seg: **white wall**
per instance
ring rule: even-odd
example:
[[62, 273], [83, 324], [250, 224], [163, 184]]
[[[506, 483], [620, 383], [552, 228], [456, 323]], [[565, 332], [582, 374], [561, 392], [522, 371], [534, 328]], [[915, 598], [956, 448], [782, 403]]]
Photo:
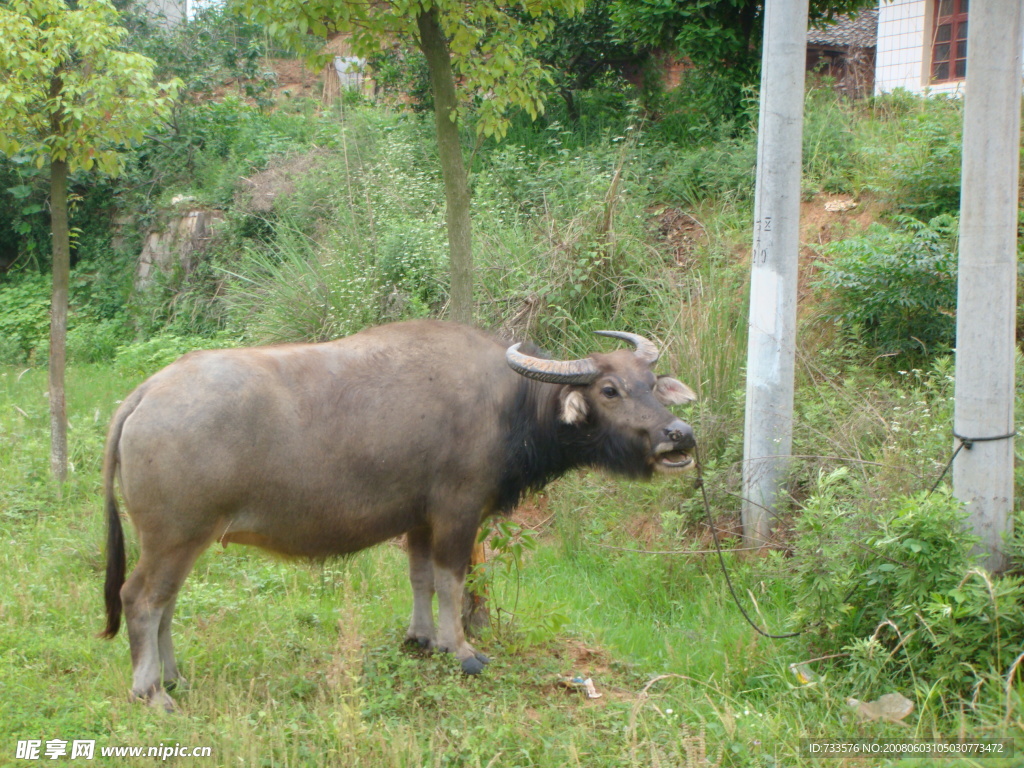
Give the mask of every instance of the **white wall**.
[[145, 0], [144, 4], [147, 11], [169, 26], [174, 26], [183, 22], [188, 16], [188, 0]]
[[961, 93], [964, 86], [964, 81], [947, 82], [933, 85], [929, 84], [930, 68], [931, 8], [935, 0], [881, 0], [879, 7], [878, 34], [876, 53], [875, 90], [877, 94], [903, 88], [915, 93]]

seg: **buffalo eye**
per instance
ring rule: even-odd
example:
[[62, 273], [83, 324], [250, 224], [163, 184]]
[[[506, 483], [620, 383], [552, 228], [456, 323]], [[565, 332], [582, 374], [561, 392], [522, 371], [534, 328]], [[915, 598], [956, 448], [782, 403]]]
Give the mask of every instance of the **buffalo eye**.
[[613, 386], [609, 385], [605, 385], [601, 390], [603, 396], [609, 399], [613, 399], [619, 396], [618, 390]]

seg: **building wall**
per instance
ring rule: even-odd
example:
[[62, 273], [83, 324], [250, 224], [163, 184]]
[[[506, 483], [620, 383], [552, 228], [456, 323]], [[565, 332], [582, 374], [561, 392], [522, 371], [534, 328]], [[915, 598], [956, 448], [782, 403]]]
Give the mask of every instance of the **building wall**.
[[188, 0], [145, 0], [145, 6], [146, 10], [160, 21], [169, 26], [176, 26], [184, 22], [188, 16]]
[[878, 35], [876, 54], [875, 89], [876, 94], [903, 88], [915, 93], [961, 93], [964, 86], [963, 80], [930, 85], [930, 33], [934, 0], [882, 0], [879, 4]]

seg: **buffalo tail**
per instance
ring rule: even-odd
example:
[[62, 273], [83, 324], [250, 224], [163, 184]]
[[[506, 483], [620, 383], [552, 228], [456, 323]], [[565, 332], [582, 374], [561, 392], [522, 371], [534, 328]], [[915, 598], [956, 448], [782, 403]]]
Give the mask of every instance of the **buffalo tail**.
[[98, 636], [111, 639], [119, 632], [122, 614], [121, 588], [125, 582], [126, 566], [125, 540], [114, 488], [119, 462], [119, 445], [124, 423], [141, 400], [141, 388], [133, 392], [117, 411], [111, 424], [105, 450], [103, 476], [107, 525], [107, 559], [104, 591], [107, 619], [106, 627]]

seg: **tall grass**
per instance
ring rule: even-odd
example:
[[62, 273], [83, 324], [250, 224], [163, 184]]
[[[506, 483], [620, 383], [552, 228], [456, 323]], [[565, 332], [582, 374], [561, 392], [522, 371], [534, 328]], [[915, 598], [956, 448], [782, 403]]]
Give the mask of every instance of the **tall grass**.
[[381, 315], [380, 285], [374, 267], [345, 247], [326, 249], [301, 232], [279, 221], [274, 242], [261, 249], [252, 249], [247, 253], [244, 269], [227, 273], [230, 279], [229, 300], [232, 315], [250, 339], [262, 343], [293, 341], [322, 341], [343, 337], [377, 322]]
[[667, 328], [667, 338], [672, 340], [666, 351], [668, 366], [693, 387], [699, 396], [699, 409], [696, 421], [700, 424], [701, 449], [707, 457], [721, 454], [732, 435], [743, 426], [736, 421], [735, 395], [743, 387], [746, 358], [746, 326], [749, 298], [743, 276], [733, 267], [711, 265], [704, 268], [690, 279], [689, 295], [681, 298], [673, 315], [671, 307], [664, 307], [665, 314], [672, 319]]
[[[347, 335], [374, 323], [442, 311], [447, 299], [447, 251], [442, 227], [441, 184], [432, 162], [423, 120], [398, 113], [352, 108], [330, 138], [340, 150], [322, 154], [316, 164], [285, 156], [271, 169], [281, 176], [293, 176], [289, 194], [275, 198], [271, 211], [248, 212], [249, 219], [259, 221], [260, 238], [246, 240], [243, 256], [224, 267], [230, 277], [227, 295], [231, 324], [256, 341], [321, 340]], [[264, 183], [273, 184], [273, 172]]]

